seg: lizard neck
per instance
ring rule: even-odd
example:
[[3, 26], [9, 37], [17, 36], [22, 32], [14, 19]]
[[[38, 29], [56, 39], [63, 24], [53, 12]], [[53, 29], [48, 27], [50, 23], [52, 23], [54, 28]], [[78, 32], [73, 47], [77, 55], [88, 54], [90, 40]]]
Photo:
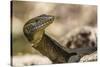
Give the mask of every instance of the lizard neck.
[[52, 39], [44, 33], [42, 38], [39, 43], [35, 44], [37, 46], [32, 46], [39, 51], [41, 53], [46, 56], [50, 58], [51, 61], [52, 59], [53, 63], [63, 63], [67, 62], [70, 56], [70, 54], [69, 54], [59, 47], [53, 42], [54, 40], [52, 42]]
[[32, 41], [30, 41], [36, 45], [33, 46], [37, 46], [37, 43], [39, 43], [43, 37], [44, 31], [45, 30], [41, 30], [33, 32], [31, 38], [32, 36]]

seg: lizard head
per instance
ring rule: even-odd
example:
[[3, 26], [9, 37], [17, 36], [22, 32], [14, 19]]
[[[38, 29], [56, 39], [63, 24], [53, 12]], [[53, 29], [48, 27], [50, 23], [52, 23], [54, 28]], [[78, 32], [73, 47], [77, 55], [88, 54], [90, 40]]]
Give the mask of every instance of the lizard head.
[[42, 14], [42, 15], [36, 17], [29, 20], [24, 26], [23, 31], [25, 35], [29, 41], [35, 44], [39, 42], [41, 39], [44, 33], [45, 28], [49, 26], [54, 20], [54, 16]]

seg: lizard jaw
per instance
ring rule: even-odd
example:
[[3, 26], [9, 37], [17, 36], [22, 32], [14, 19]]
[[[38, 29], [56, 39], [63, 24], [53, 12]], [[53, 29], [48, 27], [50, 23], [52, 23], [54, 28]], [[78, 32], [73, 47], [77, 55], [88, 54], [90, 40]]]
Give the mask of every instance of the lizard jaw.
[[[27, 23], [24, 25], [23, 31], [25, 35], [30, 42], [36, 42], [36, 43], [39, 42], [41, 40], [42, 36], [44, 33], [43, 33], [45, 30], [46, 27], [48, 27], [51, 23], [53, 23], [54, 20], [54, 16], [51, 16], [51, 15], [45, 15], [45, 14], [42, 14], [42, 15], [38, 16], [29, 20]], [[38, 40], [38, 41], [37, 40]], [[37, 41], [37, 42], [36, 41]]]

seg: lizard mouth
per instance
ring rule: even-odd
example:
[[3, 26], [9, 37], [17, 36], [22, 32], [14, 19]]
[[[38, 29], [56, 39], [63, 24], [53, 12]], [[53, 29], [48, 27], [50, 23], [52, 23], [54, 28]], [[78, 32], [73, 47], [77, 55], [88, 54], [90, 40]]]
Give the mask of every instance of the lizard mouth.
[[24, 29], [23, 29], [25, 34], [27, 34], [27, 35], [35, 31], [44, 30], [47, 26], [48, 28], [48, 24], [49, 26], [52, 22], [53, 24], [54, 18], [54, 16], [42, 14], [42, 15], [36, 17], [31, 19], [24, 25]]
[[[23, 31], [25, 35], [28, 39], [29, 41], [33, 40], [33, 33], [35, 35], [36, 32], [36, 34], [41, 32], [42, 31], [44, 31], [46, 27], [48, 27], [52, 22], [53, 24], [54, 18], [55, 17], [51, 15], [47, 15], [43, 14], [41, 15], [31, 19], [28, 21], [27, 22], [24, 26], [23, 29]], [[40, 35], [41, 34], [39, 34], [39, 35]], [[35, 36], [35, 37], [36, 37], [37, 36]]]

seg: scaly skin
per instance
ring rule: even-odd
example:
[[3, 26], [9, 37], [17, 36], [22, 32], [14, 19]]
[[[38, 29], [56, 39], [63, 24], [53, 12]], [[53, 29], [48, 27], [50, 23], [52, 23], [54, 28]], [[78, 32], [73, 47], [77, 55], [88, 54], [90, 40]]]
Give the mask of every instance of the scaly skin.
[[24, 33], [27, 38], [30, 42], [34, 44], [33, 47], [39, 51], [44, 55], [50, 58], [53, 62], [54, 63], [64, 63], [68, 61], [69, 57], [77, 53], [74, 53], [70, 54], [66, 52], [62, 49], [55, 44], [57, 43], [54, 43], [52, 39], [48, 36], [45, 34], [45, 28], [50, 25], [53, 21], [54, 20], [54, 16], [46, 15], [42, 14], [44, 15], [41, 15], [30, 20], [26, 23], [23, 30], [24, 30]]
[[[63, 47], [53, 39], [47, 35], [45, 33], [45, 28], [48, 27], [52, 22], [53, 24], [54, 18], [54, 16], [48, 15], [43, 14], [43, 15], [38, 16], [29, 20], [24, 26], [23, 30], [25, 35], [30, 42], [34, 44], [33, 47], [43, 54], [43, 55], [47, 56], [50, 60], [52, 60], [53, 63], [64, 63], [68, 62], [69, 58], [74, 55], [76, 55], [76, 52], [78, 54], [90, 51], [92, 51], [95, 49], [89, 50], [87, 50], [91, 48], [84, 48], [84, 50], [80, 49], [76, 49], [72, 50], [74, 49], [69, 50], [71, 49], [66, 49]], [[88, 51], [83, 51], [86, 50]]]

